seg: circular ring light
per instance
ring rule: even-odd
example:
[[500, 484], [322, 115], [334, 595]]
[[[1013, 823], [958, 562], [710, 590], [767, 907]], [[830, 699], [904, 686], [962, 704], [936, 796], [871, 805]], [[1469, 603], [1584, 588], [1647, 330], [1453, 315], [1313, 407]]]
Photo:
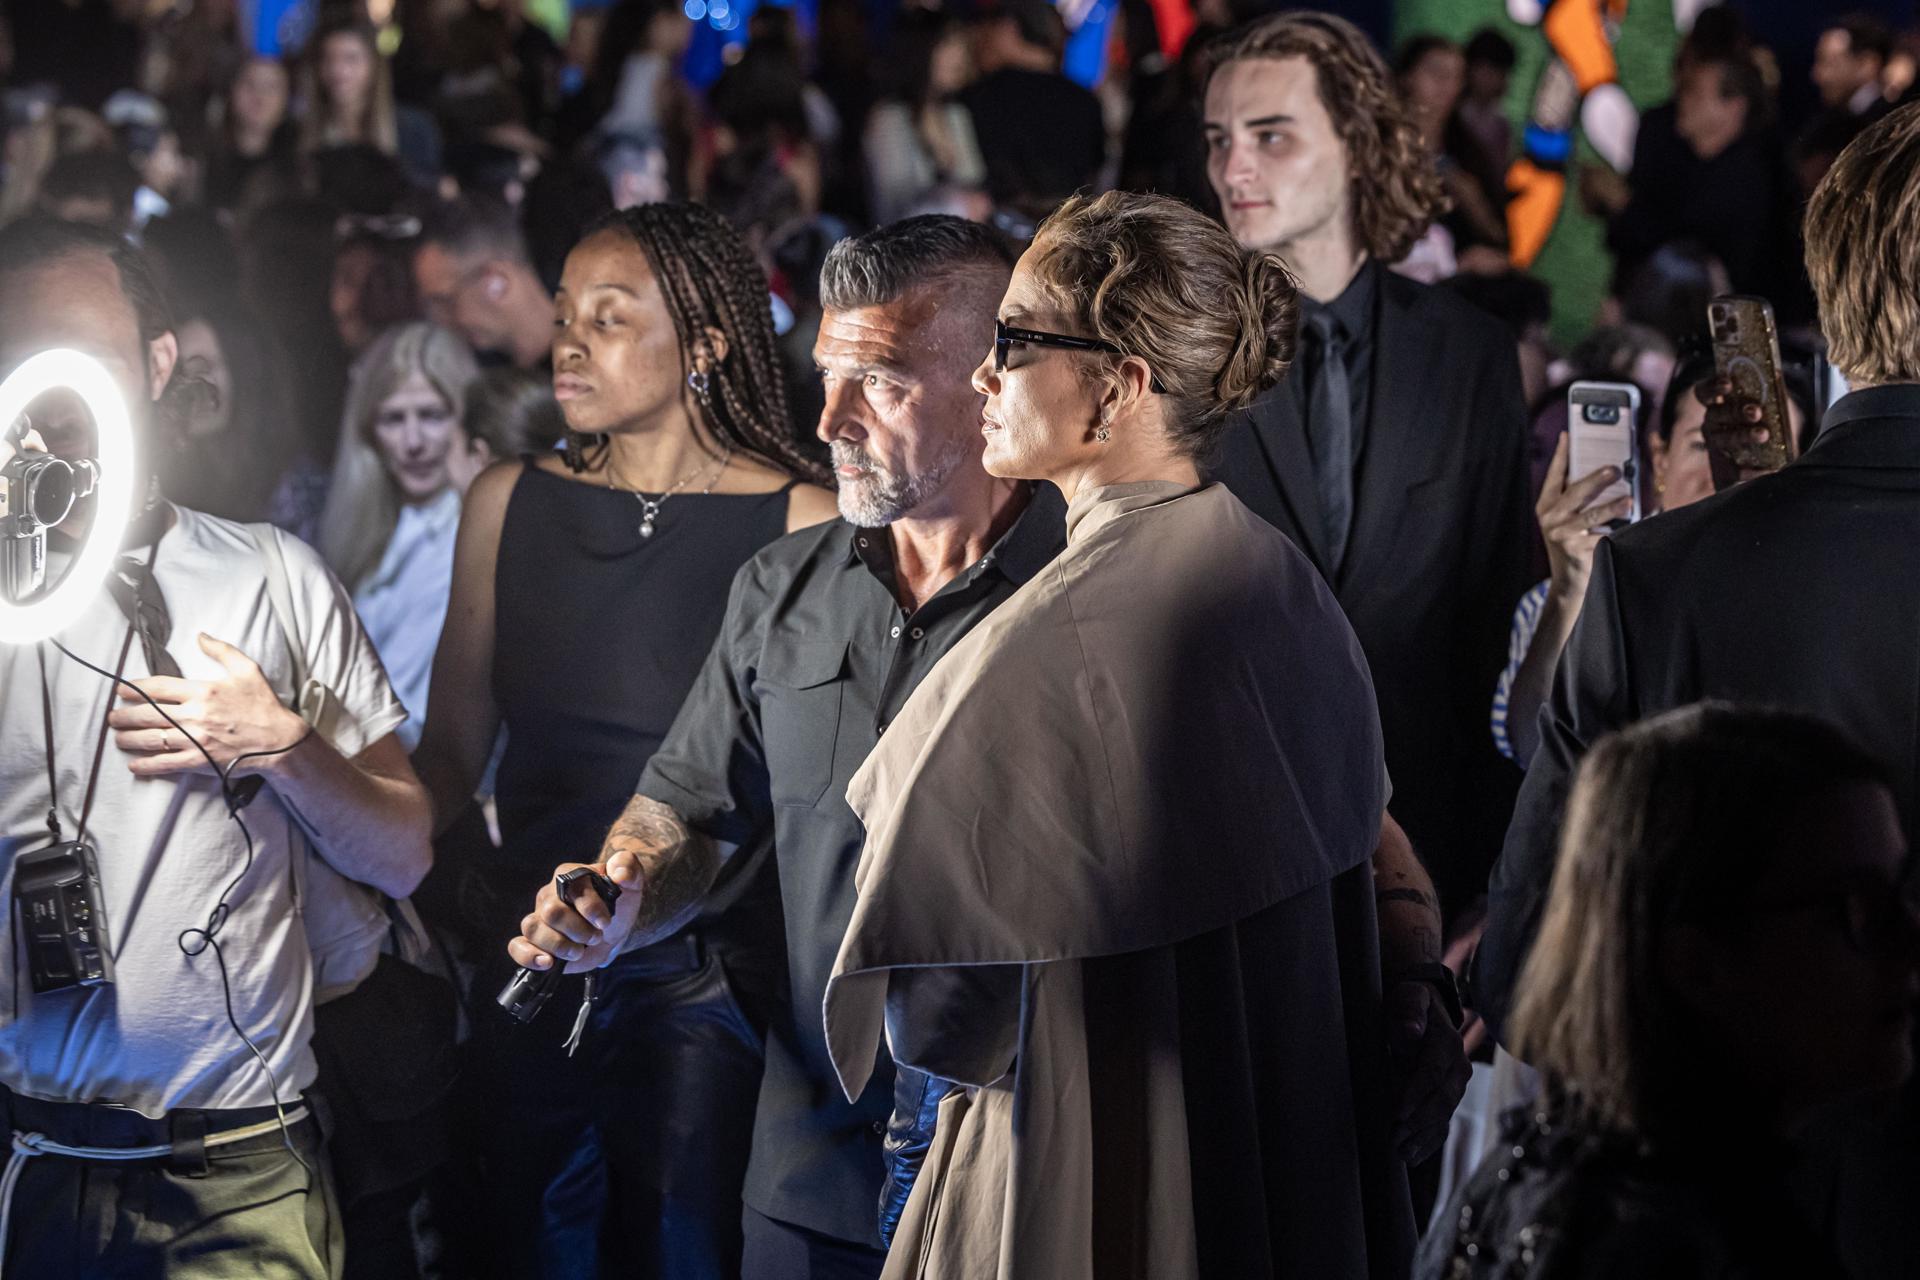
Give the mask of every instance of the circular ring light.
[[0, 424], [13, 424], [32, 402], [49, 391], [65, 388], [79, 395], [94, 423], [98, 469], [91, 526], [84, 544], [54, 590], [24, 606], [0, 598], [0, 643], [28, 644], [57, 634], [78, 619], [111, 569], [125, 533], [134, 497], [134, 447], [130, 421], [122, 392], [105, 366], [92, 357], [71, 349], [53, 349], [31, 356], [0, 383]]

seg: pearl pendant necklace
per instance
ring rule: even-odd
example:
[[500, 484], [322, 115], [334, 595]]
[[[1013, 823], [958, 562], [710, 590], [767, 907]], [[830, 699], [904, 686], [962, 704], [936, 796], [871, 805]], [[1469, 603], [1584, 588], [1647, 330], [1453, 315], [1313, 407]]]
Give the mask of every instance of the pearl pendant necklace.
[[[699, 472], [690, 472], [656, 498], [652, 498], [636, 490], [633, 495], [640, 504], [642, 512], [638, 532], [643, 539], [649, 539], [654, 535], [659, 514], [664, 503], [688, 484]], [[732, 451], [730, 444], [725, 450], [717, 467], [713, 472], [706, 485], [700, 492], [701, 496], [707, 496], [723, 475], [730, 462]], [[607, 471], [608, 487], [615, 490], [610, 460]]]

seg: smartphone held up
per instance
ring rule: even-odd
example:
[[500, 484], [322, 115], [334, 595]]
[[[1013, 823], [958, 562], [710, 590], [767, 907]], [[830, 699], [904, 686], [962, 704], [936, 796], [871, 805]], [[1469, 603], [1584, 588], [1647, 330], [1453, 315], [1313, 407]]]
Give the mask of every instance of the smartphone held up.
[[1634, 384], [1622, 382], [1579, 381], [1568, 389], [1568, 479], [1577, 480], [1609, 467], [1616, 468], [1619, 478], [1589, 500], [1596, 508], [1625, 498], [1631, 502], [1627, 515], [1607, 522], [1604, 528], [1614, 530], [1639, 520], [1644, 512], [1641, 496], [1641, 471], [1638, 447], [1638, 420], [1642, 394]]
[[[1706, 434], [1710, 445], [1719, 456], [1744, 473], [1776, 471], [1794, 458], [1796, 453], [1774, 315], [1771, 305], [1761, 297], [1730, 295], [1713, 299], [1707, 310], [1716, 377], [1726, 390], [1725, 402], [1709, 404]], [[1757, 421], [1749, 410], [1757, 405]]]

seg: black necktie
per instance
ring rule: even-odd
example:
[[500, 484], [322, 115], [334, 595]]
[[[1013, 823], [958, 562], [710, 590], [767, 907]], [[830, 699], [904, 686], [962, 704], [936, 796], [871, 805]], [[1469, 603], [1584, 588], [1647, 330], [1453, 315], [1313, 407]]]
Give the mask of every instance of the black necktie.
[[1345, 337], [1337, 320], [1324, 308], [1311, 308], [1305, 315], [1307, 330], [1319, 349], [1307, 407], [1307, 433], [1322, 510], [1328, 572], [1337, 571], [1343, 559], [1352, 520], [1353, 438], [1350, 378], [1344, 351]]
[[140, 640], [150, 674], [180, 678], [183, 672], [165, 647], [171, 636], [171, 622], [168, 607], [148, 564], [132, 555], [123, 555], [115, 561], [113, 570], [106, 579], [106, 586], [117, 607], [133, 626]]

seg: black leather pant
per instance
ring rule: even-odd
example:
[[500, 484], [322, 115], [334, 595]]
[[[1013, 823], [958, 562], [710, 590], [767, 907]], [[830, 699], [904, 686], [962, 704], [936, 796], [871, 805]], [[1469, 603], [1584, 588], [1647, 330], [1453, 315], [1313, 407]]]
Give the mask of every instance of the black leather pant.
[[740, 1201], [762, 1064], [764, 1024], [736, 994], [735, 981], [757, 994], [778, 978], [750, 964], [751, 956], [710, 952], [691, 934], [625, 956], [600, 974], [598, 1003], [578, 1055], [569, 1060], [561, 1047], [578, 1006], [581, 985], [568, 981], [533, 1025], [520, 1027], [488, 1003], [497, 986], [484, 978], [474, 1004], [470, 1094], [455, 1121], [469, 1148], [460, 1163], [471, 1175], [468, 1213], [455, 1204], [446, 1246], [455, 1274], [533, 1280], [671, 1277], [676, 1280], [736, 1277], [740, 1266]]

